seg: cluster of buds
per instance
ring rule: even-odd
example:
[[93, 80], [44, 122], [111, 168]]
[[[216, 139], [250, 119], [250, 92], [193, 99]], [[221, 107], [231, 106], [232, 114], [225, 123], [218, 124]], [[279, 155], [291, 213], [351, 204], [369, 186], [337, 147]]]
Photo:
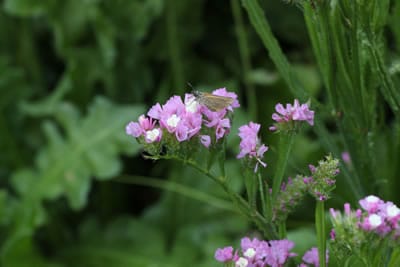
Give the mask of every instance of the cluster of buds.
[[284, 222], [289, 214], [296, 208], [301, 201], [305, 195], [307, 191], [307, 185], [304, 181], [302, 176], [298, 175], [293, 179], [289, 177], [287, 181], [282, 183], [280, 192], [277, 198], [276, 203], [273, 208], [273, 220], [275, 221]]
[[256, 238], [251, 239], [245, 236], [241, 241], [241, 249], [235, 251], [231, 246], [215, 250], [215, 258], [217, 261], [225, 263], [226, 266], [244, 267], [257, 266], [263, 267], [272, 266], [284, 266], [287, 261], [292, 257], [296, 256], [296, 254], [289, 251], [295, 246], [293, 242], [289, 240], [273, 240], [267, 241], [259, 240]]
[[317, 200], [322, 201], [327, 200], [330, 196], [330, 192], [334, 190], [336, 181], [335, 178], [340, 172], [338, 167], [339, 163], [339, 160], [334, 158], [330, 155], [324, 160], [319, 161], [317, 167], [310, 164], [309, 168], [311, 172], [311, 176], [303, 178], [303, 181], [307, 184], [309, 193], [314, 196]]
[[375, 196], [371, 195], [360, 200], [359, 202], [361, 209], [352, 210], [349, 203], [344, 204], [344, 214], [336, 210], [330, 208], [331, 219], [333, 226], [331, 233], [331, 238], [332, 248], [336, 250], [337, 254], [345, 257], [361, 249], [363, 245], [367, 245], [371, 251], [374, 250], [378, 251], [383, 246], [398, 245], [398, 239], [400, 235], [400, 210], [393, 202], [386, 202]]
[[147, 112], [147, 116], [143, 115], [139, 117], [138, 122], [130, 122], [126, 127], [126, 133], [136, 138], [140, 144], [142, 144], [147, 152], [154, 155], [160, 153], [162, 147], [166, 148], [168, 153], [174, 153], [180, 149], [183, 143], [192, 141], [203, 144], [207, 148], [212, 144], [214, 144], [224, 137], [230, 131], [231, 123], [229, 116], [229, 112], [240, 106], [235, 93], [229, 92], [224, 88], [213, 90], [212, 95], [219, 96], [228, 97], [232, 99], [231, 104], [217, 111], [212, 111], [200, 102], [196, 96], [192, 94], [186, 94], [184, 101], [178, 96], [173, 96], [163, 105], [157, 103]]

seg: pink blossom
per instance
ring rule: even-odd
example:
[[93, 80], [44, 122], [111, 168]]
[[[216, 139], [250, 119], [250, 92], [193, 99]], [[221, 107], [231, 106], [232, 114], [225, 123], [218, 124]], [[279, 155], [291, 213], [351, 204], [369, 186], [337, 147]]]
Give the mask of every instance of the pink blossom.
[[372, 215], [368, 215], [364, 220], [361, 226], [364, 230], [369, 231], [377, 228], [383, 224], [383, 218], [380, 216], [376, 214], [370, 214]]
[[215, 259], [220, 262], [227, 262], [233, 259], [233, 247], [229, 246], [230, 247], [225, 247], [221, 249], [219, 248], [216, 250], [215, 255]]
[[200, 138], [201, 143], [207, 148], [210, 146], [211, 140], [210, 136], [206, 135], [201, 135]]
[[360, 200], [359, 203], [361, 207], [365, 210], [370, 213], [376, 212], [379, 208], [380, 205], [383, 204], [383, 201], [377, 197], [373, 195], [370, 195], [365, 198]]
[[270, 265], [271, 266], [283, 266], [284, 263], [291, 257], [298, 255], [289, 251], [294, 247], [294, 242], [293, 242], [289, 240], [273, 240], [269, 242], [270, 244], [269, 249], [269, 253], [266, 258], [266, 263]]
[[250, 158], [255, 158], [257, 161], [255, 168], [256, 173], [259, 164], [266, 168], [267, 164], [260, 160], [268, 149], [268, 147], [263, 144], [260, 144], [260, 141], [257, 135], [260, 128], [260, 124], [251, 122], [247, 125], [244, 125], [239, 128], [239, 134], [238, 134], [241, 139], [240, 146], [240, 152], [237, 156], [237, 158], [242, 158], [246, 156]]
[[[275, 107], [276, 113], [272, 113], [272, 119], [278, 123], [286, 123], [290, 121], [305, 121], [312, 126], [314, 123], [314, 111], [310, 110], [307, 103], [300, 105], [299, 101], [295, 98], [293, 107], [291, 104], [286, 104], [286, 109], [282, 104], [278, 103]], [[270, 130], [273, 131], [278, 130], [276, 129], [280, 128], [275, 125], [270, 127]]]
[[351, 163], [351, 159], [350, 154], [348, 151], [343, 151], [345, 152], [342, 152], [341, 156], [343, 161], [347, 164], [350, 164]]
[[[318, 267], [320, 266], [319, 259], [318, 248], [314, 247], [312, 248], [306, 252], [302, 258], [302, 259], [305, 263], [312, 264], [316, 267]], [[328, 256], [328, 251], [326, 251], [326, 262], [328, 262], [329, 254]]]
[[141, 115], [138, 120], [138, 122], [130, 122], [126, 127], [126, 133], [129, 135], [131, 135], [137, 138], [138, 137], [145, 134], [147, 132], [145, 131], [152, 130], [154, 127], [156, 122], [151, 119], [152, 118], [147, 118], [143, 115]]

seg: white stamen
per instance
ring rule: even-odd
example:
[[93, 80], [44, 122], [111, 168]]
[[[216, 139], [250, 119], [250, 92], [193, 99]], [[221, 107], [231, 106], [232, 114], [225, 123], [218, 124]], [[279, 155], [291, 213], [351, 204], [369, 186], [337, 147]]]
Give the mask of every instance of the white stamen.
[[173, 128], [177, 127], [178, 124], [181, 119], [175, 114], [172, 115], [172, 116], [167, 119], [167, 125], [171, 127], [175, 127]]

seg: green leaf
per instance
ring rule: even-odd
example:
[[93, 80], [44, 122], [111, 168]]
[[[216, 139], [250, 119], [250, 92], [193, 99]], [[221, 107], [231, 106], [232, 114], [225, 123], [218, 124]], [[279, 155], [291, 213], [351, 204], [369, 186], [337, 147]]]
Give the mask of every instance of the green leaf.
[[[50, 109], [42, 111], [52, 112], [64, 129], [65, 135], [64, 137], [53, 122], [44, 122], [44, 128], [48, 141], [48, 146], [42, 149], [37, 158], [37, 169], [30, 172], [18, 172], [13, 176], [14, 184], [21, 184], [19, 180], [27, 180], [35, 181], [27, 194], [34, 194], [39, 198], [44, 197], [54, 199], [65, 193], [72, 207], [76, 209], [84, 206], [90, 182], [90, 176], [100, 179], [108, 179], [117, 174], [122, 169], [117, 155], [121, 152], [132, 154], [140, 148], [124, 133], [124, 127], [128, 121], [136, 119], [142, 111], [142, 107], [118, 107], [103, 98], [98, 97], [90, 107], [87, 117], [81, 119], [78, 112], [72, 105], [65, 103], [55, 106], [55, 110]], [[27, 192], [19, 187], [20, 193]], [[36, 178], [29, 177], [36, 172]], [[30, 184], [25, 181], [23, 184]]]
[[[133, 154], [138, 151], [139, 147], [134, 140], [125, 134], [124, 127], [129, 120], [135, 120], [143, 110], [141, 106], [127, 107], [114, 105], [104, 98], [98, 97], [90, 107], [87, 116], [82, 118], [73, 106], [65, 103], [55, 106], [54, 114], [65, 134], [61, 132], [54, 122], [46, 121], [43, 126], [48, 140], [48, 145], [41, 150], [37, 156], [36, 167], [16, 171], [12, 178], [12, 184], [20, 196], [21, 200], [17, 208], [13, 231], [9, 233], [8, 240], [6, 244], [7, 249], [16, 245], [21, 237], [30, 236], [35, 228], [44, 223], [45, 215], [41, 202], [45, 199], [53, 199], [63, 196], [67, 197], [70, 206], [74, 209], [81, 209], [86, 203], [87, 195], [90, 188], [91, 177], [99, 179], [109, 179], [120, 172], [119, 153]], [[93, 156], [97, 154], [102, 156]]]
[[9, 13], [14, 15], [25, 16], [35, 16], [44, 14], [48, 11], [49, 7], [57, 3], [57, 1], [55, 0], [43, 0], [39, 1], [33, 0], [5, 0], [3, 4], [4, 5], [4, 9]]
[[400, 248], [398, 247], [396, 248], [392, 251], [391, 256], [389, 262], [387, 266], [390, 267], [395, 267], [400, 265]]
[[[48, 267], [61, 267], [65, 265], [63, 265], [46, 261], [39, 253], [32, 243], [32, 240], [28, 238], [20, 239], [16, 245], [12, 253], [7, 255], [7, 257], [3, 258], [3, 262], [4, 266], [13, 267], [29, 267], [33, 266]], [[23, 255], [23, 257], [20, 256]]]

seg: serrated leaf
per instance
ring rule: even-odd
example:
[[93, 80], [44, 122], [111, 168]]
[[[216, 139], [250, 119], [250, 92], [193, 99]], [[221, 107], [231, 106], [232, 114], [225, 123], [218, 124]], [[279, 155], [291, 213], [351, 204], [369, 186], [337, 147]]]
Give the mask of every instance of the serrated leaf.
[[[53, 110], [55, 116], [63, 126], [66, 136], [62, 135], [54, 123], [46, 122], [43, 127], [50, 144], [39, 153], [37, 163], [38, 171], [34, 187], [38, 196], [53, 199], [65, 193], [68, 197], [71, 207], [77, 209], [85, 205], [86, 194], [89, 189], [90, 176], [100, 179], [107, 179], [118, 173], [121, 167], [118, 157], [119, 149], [122, 147], [120, 133], [124, 133], [124, 126], [130, 120], [137, 117], [141, 112], [143, 108], [116, 107], [105, 99], [98, 97], [90, 107], [88, 116], [82, 119], [78, 117], [77, 112], [73, 106], [65, 104], [57, 106], [57, 110]], [[14, 175], [15, 185], [20, 180], [27, 179], [34, 180], [25, 173], [18, 172]], [[127, 136], [124, 146], [130, 147], [131, 141]], [[133, 149], [125, 149], [124, 152], [133, 153]], [[27, 190], [18, 190], [23, 194]]]
[[[127, 107], [114, 105], [106, 99], [98, 97], [89, 108], [89, 114], [85, 117], [81, 118], [72, 106], [66, 109], [64, 105], [58, 105], [53, 114], [59, 122], [59, 127], [53, 122], [48, 121], [44, 122], [44, 129], [49, 144], [39, 152], [35, 167], [18, 171], [12, 176], [12, 183], [16, 190], [20, 194], [21, 200], [16, 210], [15, 226], [9, 237], [8, 247], [15, 245], [20, 237], [31, 235], [36, 227], [44, 222], [44, 212], [41, 202], [45, 199], [54, 199], [62, 196], [66, 196], [70, 205], [74, 209], [82, 208], [86, 203], [87, 195], [90, 189], [91, 177], [102, 179], [108, 179], [120, 172], [119, 154], [121, 150], [125, 153], [131, 154], [138, 150], [138, 146], [121, 149], [123, 147], [130, 147], [133, 141], [124, 132], [124, 128], [127, 122], [137, 118], [143, 110], [141, 106]], [[121, 134], [125, 134], [125, 138], [121, 138]], [[77, 122], [71, 123], [71, 118]], [[94, 159], [93, 154], [99, 154]]]

